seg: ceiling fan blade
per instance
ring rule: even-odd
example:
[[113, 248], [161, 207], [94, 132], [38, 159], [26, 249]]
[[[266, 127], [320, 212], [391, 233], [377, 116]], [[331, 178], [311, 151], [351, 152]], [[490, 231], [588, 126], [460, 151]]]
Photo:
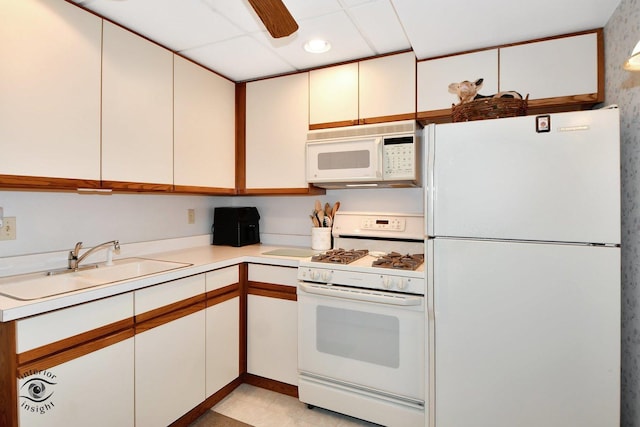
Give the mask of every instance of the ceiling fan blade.
[[273, 38], [279, 38], [288, 36], [293, 33], [298, 29], [298, 25], [286, 7], [281, 0], [248, 0], [251, 5], [262, 22]]

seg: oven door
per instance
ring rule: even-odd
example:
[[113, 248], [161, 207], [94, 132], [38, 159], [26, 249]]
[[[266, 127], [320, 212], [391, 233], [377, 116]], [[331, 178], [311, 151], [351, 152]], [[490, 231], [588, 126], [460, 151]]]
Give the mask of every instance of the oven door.
[[340, 385], [381, 394], [422, 405], [425, 398], [425, 317], [424, 297], [419, 295], [407, 295], [304, 282], [299, 282], [298, 291], [298, 367], [301, 374]]

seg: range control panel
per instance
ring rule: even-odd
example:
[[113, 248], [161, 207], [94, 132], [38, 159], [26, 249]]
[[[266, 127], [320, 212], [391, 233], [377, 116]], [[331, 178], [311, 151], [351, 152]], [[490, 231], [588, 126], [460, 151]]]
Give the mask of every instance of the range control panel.
[[362, 230], [375, 230], [398, 231], [404, 231], [406, 227], [406, 222], [405, 218], [395, 218], [391, 217], [387, 218], [383, 217], [370, 217], [363, 219], [361, 225]]

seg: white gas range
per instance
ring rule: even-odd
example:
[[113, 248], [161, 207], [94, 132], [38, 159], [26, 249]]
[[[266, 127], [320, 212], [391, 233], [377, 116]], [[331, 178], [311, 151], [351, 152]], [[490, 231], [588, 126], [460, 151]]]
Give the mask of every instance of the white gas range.
[[414, 214], [337, 212], [333, 227], [334, 249], [301, 262], [298, 271], [298, 359], [300, 400], [311, 406], [318, 406], [388, 426], [425, 426], [426, 357], [426, 332], [424, 242], [423, 216]]

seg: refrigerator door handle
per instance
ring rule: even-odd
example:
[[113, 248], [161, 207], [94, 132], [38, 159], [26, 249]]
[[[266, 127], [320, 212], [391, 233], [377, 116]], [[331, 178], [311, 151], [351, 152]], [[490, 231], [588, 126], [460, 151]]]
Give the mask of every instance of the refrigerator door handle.
[[435, 132], [436, 128], [433, 123], [425, 128], [425, 133], [427, 141], [426, 157], [425, 161], [426, 169], [426, 180], [425, 211], [425, 230], [427, 236], [435, 236], [434, 209], [437, 196], [436, 191], [434, 166], [435, 168]]

